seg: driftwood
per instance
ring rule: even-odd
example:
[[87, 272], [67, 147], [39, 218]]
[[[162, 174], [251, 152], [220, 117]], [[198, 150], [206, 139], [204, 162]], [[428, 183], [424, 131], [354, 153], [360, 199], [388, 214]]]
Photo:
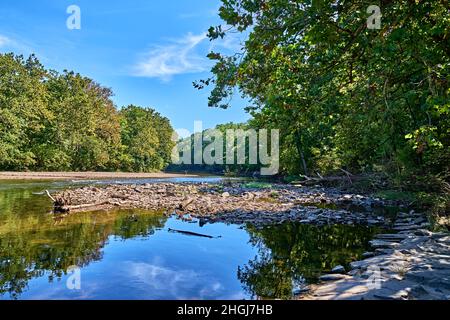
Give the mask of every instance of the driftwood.
[[352, 174], [347, 171], [343, 170], [345, 169], [340, 169], [344, 174], [345, 172], [345, 176], [332, 176], [324, 177], [317, 173], [318, 177], [310, 177], [305, 175], [301, 175], [299, 176], [305, 180], [301, 181], [295, 181], [290, 184], [298, 184], [308, 186], [319, 185], [323, 183], [327, 183], [345, 180], [348, 180], [352, 185], [353, 183], [352, 176], [354, 177]]
[[179, 209], [182, 210], [186, 210], [189, 206], [190, 205], [194, 202], [194, 198], [189, 198], [179, 205]]
[[48, 190], [45, 190], [46, 193], [49, 198], [55, 203], [56, 201], [51, 195]]
[[55, 200], [54, 207], [54, 212], [57, 213], [67, 213], [71, 211], [78, 210], [80, 210], [90, 208], [100, 207], [100, 206], [112, 204], [110, 201], [106, 201], [102, 202], [89, 204], [75, 205], [61, 205], [56, 201]]
[[171, 229], [169, 227], [168, 231], [171, 232], [183, 234], [192, 236], [196, 236], [201, 237], [208, 238], [212, 239], [215, 238], [215, 237], [208, 235], [196, 233], [194, 232], [186, 231]]
[[350, 184], [353, 184], [353, 182], [351, 178], [351, 176], [353, 176], [351, 173], [341, 168], [340, 169], [341, 171], [346, 174], [346, 175], [350, 182]]

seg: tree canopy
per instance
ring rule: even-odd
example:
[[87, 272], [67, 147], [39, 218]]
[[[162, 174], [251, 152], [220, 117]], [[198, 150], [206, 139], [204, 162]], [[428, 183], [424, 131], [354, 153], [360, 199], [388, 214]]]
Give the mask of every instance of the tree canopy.
[[[317, 171], [324, 173], [343, 168], [357, 172], [381, 171], [416, 180], [422, 177], [448, 185], [450, 177], [450, 116], [449, 83], [450, 57], [449, 53], [450, 21], [448, 1], [375, 1], [247, 0], [223, 0], [219, 13], [225, 24], [209, 28], [210, 41], [226, 37], [231, 33], [241, 33], [248, 36], [240, 51], [233, 55], [212, 52], [207, 56], [216, 62], [212, 70], [212, 77], [195, 83], [196, 88], [213, 87], [208, 103], [212, 107], [226, 108], [236, 88], [252, 102], [247, 109], [253, 116], [250, 124], [256, 128], [277, 128], [281, 130], [281, 164], [285, 173], [302, 174]], [[368, 28], [367, 21], [371, 14], [367, 10], [370, 5], [379, 5], [382, 15], [380, 30]]]
[[173, 143], [171, 139], [173, 131], [169, 120], [152, 109], [135, 106], [118, 109], [111, 99], [113, 92], [108, 88], [102, 86], [93, 80], [76, 73], [67, 71], [60, 73], [45, 69], [34, 55], [27, 59], [11, 54], [0, 54], [0, 170], [72, 170], [76, 171], [99, 170], [151, 171], [164, 169], [169, 163]]

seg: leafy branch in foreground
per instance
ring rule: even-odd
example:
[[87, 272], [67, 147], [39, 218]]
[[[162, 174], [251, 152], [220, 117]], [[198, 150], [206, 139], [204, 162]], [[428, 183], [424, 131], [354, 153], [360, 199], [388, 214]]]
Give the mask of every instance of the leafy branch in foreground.
[[[343, 168], [353, 172], [367, 172], [382, 171], [398, 176], [413, 177], [431, 175], [448, 184], [450, 177], [449, 166], [450, 152], [449, 47], [449, 28], [448, 1], [357, 1], [227, 0], [223, 0], [218, 14], [229, 28], [213, 27], [208, 31], [211, 41], [226, 37], [231, 31], [249, 34], [241, 52], [230, 56], [213, 52], [207, 56], [215, 62], [211, 78], [195, 83], [199, 89], [212, 85], [209, 103], [211, 107], [228, 108], [230, 96], [236, 88], [252, 102], [247, 110], [254, 116], [250, 124], [256, 128], [280, 128], [282, 138], [281, 163], [285, 173], [295, 174], [319, 171], [324, 174]], [[383, 13], [381, 30], [367, 29], [367, 7], [378, 3]]]

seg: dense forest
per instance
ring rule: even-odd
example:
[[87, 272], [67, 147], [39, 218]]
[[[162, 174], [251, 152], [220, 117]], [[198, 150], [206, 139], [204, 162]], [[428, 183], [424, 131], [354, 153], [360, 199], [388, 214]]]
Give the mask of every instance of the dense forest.
[[[212, 88], [209, 100], [210, 107], [228, 108], [232, 96], [238, 92], [252, 102], [247, 110], [252, 116], [249, 127], [281, 129], [280, 154], [282, 171], [286, 174], [311, 176], [331, 174], [342, 169], [357, 174], [382, 174], [392, 183], [409, 190], [434, 191], [448, 196], [450, 192], [450, 92], [449, 86], [450, 66], [450, 26], [449, 4], [447, 0], [431, 1], [301, 1], [279, 0], [222, 0], [219, 14], [224, 23], [209, 29], [209, 39], [213, 41], [238, 34], [247, 39], [242, 44], [242, 50], [230, 56], [213, 51], [207, 56], [215, 62], [211, 77], [193, 83], [199, 89]], [[380, 28], [369, 28], [371, 16], [370, 5], [378, 5], [381, 9]]]
[[168, 119], [151, 109], [134, 106], [130, 106], [118, 109], [111, 100], [112, 91], [87, 78], [73, 72], [65, 71], [61, 73], [45, 69], [35, 56], [31, 56], [27, 59], [11, 54], [0, 54], [0, 170], [84, 171], [89, 170], [115, 170], [148, 172], [165, 168], [170, 161], [170, 157], [173, 146], [172, 138], [173, 130]]

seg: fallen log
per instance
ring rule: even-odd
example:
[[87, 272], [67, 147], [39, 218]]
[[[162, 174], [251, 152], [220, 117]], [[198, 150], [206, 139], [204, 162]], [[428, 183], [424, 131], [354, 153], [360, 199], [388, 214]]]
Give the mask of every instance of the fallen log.
[[341, 168], [340, 167], [340, 171], [341, 171], [346, 174], [347, 177], [350, 182], [350, 184], [353, 184], [353, 182], [351, 178], [351, 176], [353, 176], [351, 173]]
[[193, 236], [203, 237], [212, 239], [216, 237], [214, 237], [209, 235], [201, 234], [193, 232], [187, 231], [177, 230], [169, 228], [168, 231], [170, 232], [183, 234]]
[[89, 208], [99, 207], [104, 205], [108, 205], [112, 203], [110, 201], [106, 201], [98, 203], [87, 204], [77, 205], [65, 205], [63, 206], [59, 205], [57, 201], [55, 201], [54, 206], [54, 212], [57, 213], [67, 213], [72, 211], [81, 210]]

